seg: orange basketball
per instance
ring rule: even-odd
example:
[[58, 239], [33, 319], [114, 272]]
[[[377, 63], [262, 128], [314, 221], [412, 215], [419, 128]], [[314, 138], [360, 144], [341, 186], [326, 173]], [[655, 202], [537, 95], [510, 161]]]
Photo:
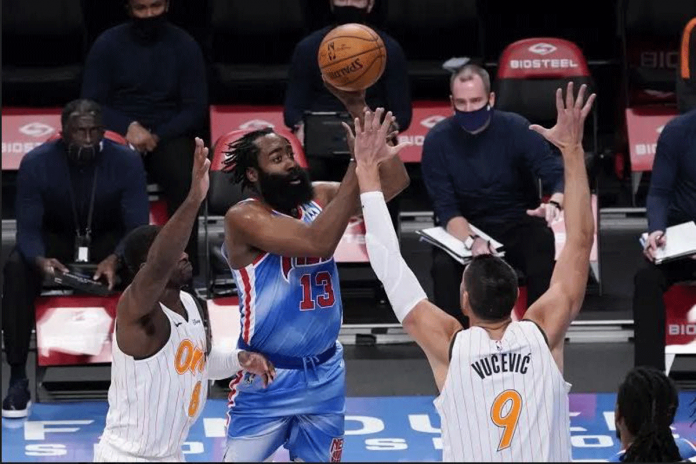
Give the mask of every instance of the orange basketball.
[[321, 43], [318, 54], [318, 61], [319, 67], [325, 79], [334, 86], [342, 90], [351, 91], [363, 90], [374, 84], [381, 76], [385, 69], [387, 56], [385, 46], [382, 40], [375, 31], [364, 25], [351, 23], [336, 27], [327, 34]]

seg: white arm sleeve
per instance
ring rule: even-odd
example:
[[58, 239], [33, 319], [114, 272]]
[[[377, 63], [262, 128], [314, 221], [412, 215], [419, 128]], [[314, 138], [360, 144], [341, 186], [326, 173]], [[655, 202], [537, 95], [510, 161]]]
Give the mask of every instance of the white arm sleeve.
[[212, 380], [225, 379], [234, 375], [243, 368], [240, 366], [238, 355], [241, 350], [236, 349], [231, 352], [221, 352], [213, 348], [210, 353], [207, 360], [208, 366], [208, 377]]
[[361, 194], [361, 200], [366, 228], [366, 246], [372, 268], [383, 285], [394, 312], [400, 322], [402, 322], [415, 305], [427, 297], [422, 287], [413, 273], [404, 260], [400, 253], [398, 242], [382, 191], [374, 191]]

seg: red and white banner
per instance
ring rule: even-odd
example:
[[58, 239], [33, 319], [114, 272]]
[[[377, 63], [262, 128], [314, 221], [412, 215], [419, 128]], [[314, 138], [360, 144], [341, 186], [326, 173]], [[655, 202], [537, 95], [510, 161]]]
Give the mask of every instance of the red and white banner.
[[111, 363], [111, 342], [118, 295], [109, 297], [73, 296], [50, 296], [37, 298], [35, 304], [38, 363], [41, 366]]
[[631, 171], [636, 172], [651, 171], [654, 159], [658, 137], [666, 124], [678, 114], [676, 108], [653, 106], [655, 107], [639, 107], [626, 109], [626, 120], [631, 166]]
[[51, 136], [60, 132], [60, 120], [61, 108], [34, 109], [24, 108], [3, 108], [2, 113], [2, 170], [7, 171], [17, 170], [22, 159], [25, 154], [43, 143]]
[[[211, 109], [211, 139], [214, 143], [221, 136], [238, 129], [253, 129], [265, 127], [281, 128], [286, 129], [283, 120], [283, 108], [279, 106], [213, 105]], [[399, 134], [399, 142], [410, 141], [413, 145], [402, 150], [400, 156], [405, 163], [419, 163], [421, 159], [423, 142], [426, 134], [434, 125], [452, 114], [452, 110], [449, 101], [419, 101], [413, 103], [413, 115], [411, 124], [408, 130]]]
[[665, 352], [668, 354], [696, 354], [696, 285], [691, 285], [678, 284], [673, 286], [664, 294], [664, 302], [666, 310], [666, 330], [665, 341], [666, 347]]
[[340, 241], [334, 254], [334, 258], [337, 263], [368, 263], [369, 259], [366, 248], [365, 241], [365, 225], [362, 216], [351, 218], [349, 224]]

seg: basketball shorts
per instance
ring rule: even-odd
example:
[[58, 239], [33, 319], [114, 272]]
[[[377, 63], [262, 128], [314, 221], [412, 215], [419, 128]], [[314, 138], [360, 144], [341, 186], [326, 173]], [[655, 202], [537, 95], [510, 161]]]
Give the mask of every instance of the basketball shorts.
[[230, 385], [228, 417], [228, 439], [224, 462], [264, 461], [283, 445], [289, 450], [290, 459], [308, 462], [340, 462], [343, 445], [345, 405], [345, 367], [342, 347], [338, 342], [336, 351], [330, 359], [319, 365], [308, 364], [300, 369], [276, 369], [276, 380], [264, 390], [262, 380], [249, 373], [241, 373], [234, 377]]

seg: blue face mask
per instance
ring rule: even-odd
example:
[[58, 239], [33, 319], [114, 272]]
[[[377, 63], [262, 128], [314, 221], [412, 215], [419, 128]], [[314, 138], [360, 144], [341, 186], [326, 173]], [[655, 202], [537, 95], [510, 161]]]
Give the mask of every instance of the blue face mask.
[[476, 132], [485, 126], [491, 120], [493, 108], [488, 103], [481, 108], [477, 110], [467, 112], [461, 111], [455, 108], [455, 119], [465, 131], [472, 133]]

